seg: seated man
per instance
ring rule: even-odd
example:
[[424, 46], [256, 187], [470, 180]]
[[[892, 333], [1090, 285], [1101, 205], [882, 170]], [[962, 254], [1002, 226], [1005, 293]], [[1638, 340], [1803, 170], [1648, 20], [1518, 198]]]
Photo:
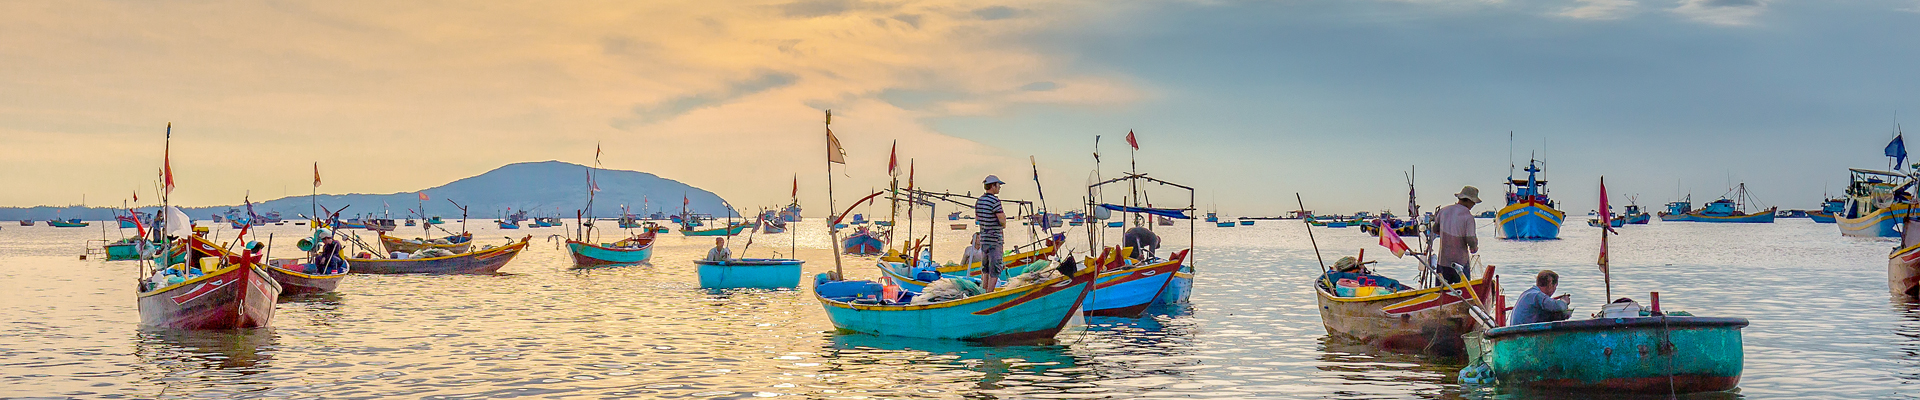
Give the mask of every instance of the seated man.
[[1559, 279], [1557, 273], [1543, 269], [1536, 277], [1536, 286], [1525, 291], [1513, 308], [1509, 323], [1515, 325], [1565, 320], [1571, 317], [1570, 296], [1563, 294], [1557, 297], [1553, 296]]
[[715, 243], [715, 247], [711, 249], [705, 259], [707, 261], [713, 261], [720, 262], [729, 261], [731, 258], [730, 250], [726, 246], [726, 241], [724, 237], [717, 237]]

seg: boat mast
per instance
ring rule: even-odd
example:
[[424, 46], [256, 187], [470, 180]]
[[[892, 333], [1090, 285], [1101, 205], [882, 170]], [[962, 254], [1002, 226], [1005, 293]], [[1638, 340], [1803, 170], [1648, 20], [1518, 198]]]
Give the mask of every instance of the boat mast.
[[[839, 156], [841, 150], [831, 132], [831, 109], [825, 111], [824, 129], [826, 134], [827, 160], [826, 164], [827, 190], [829, 201], [829, 216], [825, 218], [831, 241], [828, 246], [833, 249], [835, 265], [834, 279], [844, 279], [841, 256], [842, 248], [832, 214], [832, 210], [836, 209], [832, 190], [833, 186], [831, 177], [834, 160]], [[841, 161], [844, 164], [844, 158], [840, 157]]]

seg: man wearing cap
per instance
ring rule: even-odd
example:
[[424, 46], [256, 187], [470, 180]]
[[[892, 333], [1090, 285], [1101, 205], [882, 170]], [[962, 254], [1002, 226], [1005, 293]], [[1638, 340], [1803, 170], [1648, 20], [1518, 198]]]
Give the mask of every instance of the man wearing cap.
[[1003, 233], [1006, 222], [1006, 215], [1000, 201], [997, 196], [1004, 184], [997, 176], [987, 175], [983, 182], [986, 193], [979, 197], [974, 207], [976, 222], [979, 226], [980, 247], [984, 256], [981, 261], [983, 275], [982, 288], [988, 291], [996, 290], [998, 279], [1002, 269], [1004, 240]]
[[1456, 204], [1446, 206], [1437, 211], [1434, 217], [1440, 243], [1438, 258], [1438, 268], [1440, 276], [1450, 283], [1457, 283], [1463, 280], [1459, 270], [1455, 269], [1456, 264], [1463, 268], [1471, 265], [1470, 254], [1478, 252], [1478, 244], [1476, 232], [1477, 224], [1470, 208], [1481, 202], [1478, 196], [1478, 189], [1473, 186], [1465, 186], [1455, 195], [1458, 200]]

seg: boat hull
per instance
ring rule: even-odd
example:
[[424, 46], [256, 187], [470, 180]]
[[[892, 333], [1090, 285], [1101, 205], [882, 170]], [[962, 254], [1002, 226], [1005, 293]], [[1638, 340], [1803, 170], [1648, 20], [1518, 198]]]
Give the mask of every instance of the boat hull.
[[471, 250], [472, 244], [472, 233], [437, 238], [451, 241], [460, 239], [459, 243], [450, 244], [416, 243], [408, 240], [390, 236], [383, 233], [378, 236], [383, 248], [388, 252], [400, 252], [413, 253], [424, 249], [435, 248], [446, 250], [456, 254], [465, 253]]
[[1663, 317], [1612, 318], [1538, 323], [1495, 328], [1484, 334], [1491, 348], [1487, 362], [1497, 381], [1504, 385], [1561, 390], [1624, 392], [1652, 394], [1711, 392], [1733, 389], [1738, 384], [1743, 366], [1743, 347], [1740, 329], [1749, 323], [1741, 318]]
[[1484, 302], [1498, 292], [1498, 282], [1488, 276], [1447, 287], [1405, 291], [1386, 295], [1365, 297], [1336, 297], [1324, 290], [1316, 289], [1322, 320], [1328, 333], [1337, 339], [1361, 343], [1390, 352], [1457, 357], [1464, 354], [1465, 341], [1460, 336], [1479, 325], [1469, 313], [1469, 302], [1447, 292], [1459, 289], [1462, 295], [1476, 296]]
[[1913, 214], [1915, 210], [1909, 203], [1899, 202], [1887, 207], [1862, 215], [1857, 218], [1848, 218], [1842, 215], [1836, 215], [1835, 219], [1843, 236], [1854, 237], [1899, 237], [1900, 233], [1896, 228], [1902, 219]]
[[704, 230], [682, 230], [679, 232], [685, 236], [732, 236], [737, 235], [749, 227], [749, 225], [741, 224], [737, 224], [731, 227], [710, 229]]
[[1810, 219], [1817, 223], [1836, 223], [1837, 220], [1834, 214], [1825, 212], [1808, 212], [1807, 214]]
[[606, 247], [570, 240], [565, 243], [576, 266], [629, 265], [643, 263], [650, 260], [654, 244], [650, 241], [645, 245], [637, 248]]
[[261, 266], [254, 264], [226, 269], [138, 295], [138, 306], [142, 325], [169, 329], [200, 330], [250, 328], [268, 326], [274, 313], [274, 304], [281, 291], [281, 286], [269, 278]]
[[86, 222], [71, 222], [65, 221], [51, 220], [47, 221], [48, 225], [54, 227], [84, 227], [89, 226], [90, 223]]
[[1890, 291], [1893, 295], [1909, 298], [1920, 298], [1920, 244], [1899, 249], [1892, 253], [1889, 260], [1887, 277]]
[[357, 258], [349, 260], [354, 272], [368, 274], [494, 274], [527, 247], [528, 239], [524, 239], [519, 242], [506, 246], [442, 257], [415, 259], [365, 259]]
[[742, 289], [746, 288], [769, 289], [788, 289], [797, 288], [801, 275], [801, 271], [804, 261], [785, 259], [739, 259], [726, 261], [695, 261], [700, 285], [702, 289]]
[[1732, 215], [1724, 216], [1706, 215], [1699, 211], [1689, 214], [1688, 221], [1698, 222], [1719, 223], [1773, 223], [1776, 218], [1777, 207], [1745, 215]]
[[1651, 214], [1640, 213], [1627, 216], [1624, 219], [1626, 224], [1648, 224], [1652, 218]]
[[1183, 264], [1183, 268], [1175, 273], [1168, 284], [1154, 300], [1154, 304], [1169, 305], [1174, 305], [1187, 303], [1191, 295], [1193, 283], [1193, 270], [1191, 264]]
[[343, 272], [336, 274], [317, 274], [302, 272], [306, 270], [307, 265], [296, 259], [271, 260], [265, 268], [267, 275], [283, 287], [278, 297], [285, 298], [315, 294], [334, 292], [348, 272]]
[[884, 243], [879, 239], [869, 235], [855, 234], [842, 240], [843, 254], [852, 255], [868, 256], [881, 254]]
[[882, 336], [894, 336], [931, 339], [963, 340], [990, 343], [1019, 343], [1050, 339], [1070, 321], [1089, 292], [1095, 273], [1090, 270], [1082, 270], [1070, 277], [1062, 277], [1022, 287], [1005, 289], [957, 300], [921, 305], [893, 305], [859, 304], [816, 296], [822, 303], [830, 320], [838, 330]]
[[1510, 204], [1498, 211], [1497, 217], [1506, 239], [1557, 239], [1565, 217], [1564, 213], [1541, 204], [1528, 202]]
[[1658, 216], [1660, 220], [1668, 222], [1688, 222], [1692, 221], [1691, 216], [1687, 214], [1672, 214], [1664, 212], [1660, 212]]
[[1128, 268], [1101, 273], [1095, 282], [1093, 294], [1089, 295], [1082, 307], [1086, 316], [1103, 316], [1132, 318], [1142, 315], [1149, 306], [1153, 305], [1183, 266], [1180, 260], [1176, 259], [1153, 264], [1138, 265]]

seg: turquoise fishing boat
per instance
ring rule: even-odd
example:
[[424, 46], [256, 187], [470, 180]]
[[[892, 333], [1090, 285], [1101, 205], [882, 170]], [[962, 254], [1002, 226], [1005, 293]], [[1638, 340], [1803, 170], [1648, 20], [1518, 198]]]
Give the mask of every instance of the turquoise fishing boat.
[[1219, 222], [1218, 216], [1213, 212], [1208, 212], [1204, 220], [1206, 222], [1212, 223]]
[[991, 344], [1022, 343], [1050, 339], [1070, 322], [1089, 293], [1096, 274], [1092, 269], [1081, 269], [1070, 274], [1023, 286], [1003, 289], [956, 300], [924, 304], [888, 304], [884, 301], [870, 300], [884, 293], [879, 283], [868, 281], [838, 281], [816, 280], [813, 293], [823, 305], [830, 320], [838, 331], [882, 336], [977, 341]]
[[1255, 225], [1256, 221], [1248, 219], [1243, 219], [1238, 221], [1238, 224], [1242, 226], [1250, 226]]
[[885, 245], [884, 241], [866, 227], [859, 227], [856, 232], [843, 239], [841, 244], [843, 253], [850, 255], [870, 256], [882, 254]]
[[1902, 185], [1908, 184], [1911, 179], [1906, 175], [1901, 173], [1860, 169], [1851, 169], [1850, 183], [1845, 192], [1846, 199], [1842, 209], [1834, 216], [1842, 234], [1851, 237], [1897, 237], [1901, 234], [1896, 228], [1904, 217], [1920, 217], [1910, 202], [1897, 201], [1895, 194]]
[[123, 239], [104, 245], [107, 261], [137, 260], [150, 258], [154, 248], [158, 249], [160, 245], [152, 242], [145, 238], [137, 237], [123, 238]]
[[520, 229], [520, 226], [517, 221], [501, 220], [497, 221], [499, 229]]
[[1702, 209], [1688, 214], [1688, 221], [1699, 222], [1730, 223], [1773, 223], [1777, 216], [1777, 206], [1751, 213], [1744, 212], [1745, 205], [1751, 202], [1742, 182], [1735, 190], [1735, 199], [1723, 198], [1710, 202]]
[[433, 216], [428, 219], [426, 223], [430, 225], [439, 225], [445, 223], [443, 219], [439, 216]]
[[1101, 272], [1094, 284], [1094, 292], [1086, 300], [1082, 308], [1086, 316], [1103, 316], [1132, 318], [1139, 317], [1165, 293], [1179, 272], [1185, 267], [1183, 262], [1187, 251], [1175, 252], [1170, 259], [1154, 262], [1132, 263], [1131, 259], [1125, 258], [1120, 254], [1133, 250], [1129, 248], [1119, 249], [1110, 248], [1100, 257], [1093, 259], [1090, 265], [1098, 265]]
[[1124, 221], [1111, 221], [1113, 222], [1108, 222], [1104, 225], [1109, 228], [1117, 228], [1124, 227], [1125, 224]]
[[791, 259], [736, 259], [724, 261], [696, 260], [700, 287], [704, 289], [792, 289], [798, 286], [804, 261]]
[[650, 260], [655, 239], [654, 233], [647, 232], [612, 243], [595, 244], [573, 240], [566, 241], [567, 248], [576, 266], [632, 265], [646, 262]]
[[684, 229], [679, 232], [686, 236], [732, 236], [737, 235], [752, 225], [741, 223], [737, 223], [721, 228], [716, 228], [701, 230], [692, 230]]
[[1724, 391], [1736, 388], [1741, 376], [1744, 357], [1740, 329], [1748, 325], [1747, 319], [1660, 315], [1656, 316], [1588, 319], [1525, 324], [1495, 328], [1483, 333], [1489, 351], [1484, 360], [1496, 380], [1503, 385], [1560, 390], [1602, 391], [1647, 394], [1677, 394]]
[[1658, 213], [1658, 217], [1663, 221], [1681, 222], [1692, 221], [1690, 215], [1693, 211], [1690, 194], [1682, 200], [1668, 203], [1666, 205], [1667, 210]]
[[90, 225], [90, 223], [81, 221], [79, 218], [65, 220], [53, 219], [46, 221], [50, 227], [85, 227]]
[[1237, 224], [1231, 221], [1225, 221], [1221, 222], [1215, 222], [1216, 227], [1227, 228], [1237, 226]]
[[1820, 210], [1807, 212], [1808, 217], [1818, 223], [1836, 223], [1837, 220], [1836, 215], [1843, 211], [1847, 200], [1838, 198], [1830, 198], [1823, 202]]
[[1557, 239], [1565, 214], [1556, 208], [1556, 202], [1552, 201], [1546, 193], [1545, 185], [1546, 181], [1538, 178], [1538, 173], [1543, 171], [1537, 167], [1537, 161], [1530, 160], [1529, 166], [1523, 170], [1529, 173], [1526, 180], [1511, 179], [1507, 181], [1507, 205], [1496, 213], [1499, 224], [1502, 228], [1505, 238], [1510, 239], [1534, 240], [1541, 239]]
[[1630, 204], [1625, 207], [1625, 212], [1620, 218], [1625, 221], [1624, 224], [1648, 224], [1653, 216], [1643, 211], [1637, 204]]

